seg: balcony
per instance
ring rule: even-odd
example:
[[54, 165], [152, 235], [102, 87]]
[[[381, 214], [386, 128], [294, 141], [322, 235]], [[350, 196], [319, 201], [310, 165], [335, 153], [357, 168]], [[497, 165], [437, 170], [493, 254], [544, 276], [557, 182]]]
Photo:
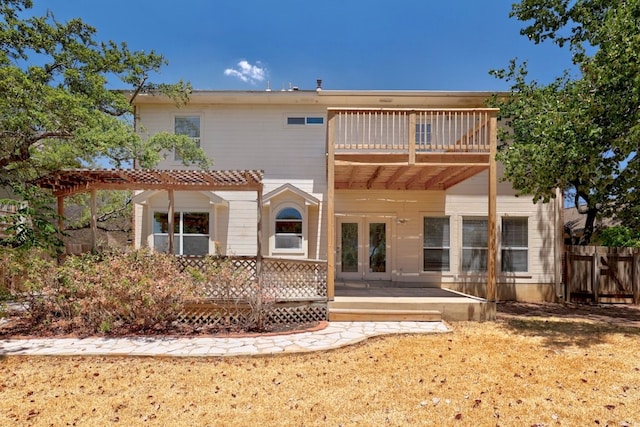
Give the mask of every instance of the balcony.
[[335, 189], [390, 189], [417, 190], [421, 189], [444, 190], [489, 168], [490, 155], [496, 146], [495, 127], [496, 109], [481, 108], [477, 109], [329, 109], [328, 124], [328, 153], [334, 180]]

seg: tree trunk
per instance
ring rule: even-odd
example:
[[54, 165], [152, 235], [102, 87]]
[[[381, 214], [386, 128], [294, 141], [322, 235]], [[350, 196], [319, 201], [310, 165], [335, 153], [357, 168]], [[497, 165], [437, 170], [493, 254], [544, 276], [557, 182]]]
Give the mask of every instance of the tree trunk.
[[579, 244], [585, 246], [590, 244], [591, 238], [594, 231], [594, 226], [596, 217], [598, 212], [597, 208], [591, 207], [587, 209], [586, 216], [585, 224], [583, 234]]

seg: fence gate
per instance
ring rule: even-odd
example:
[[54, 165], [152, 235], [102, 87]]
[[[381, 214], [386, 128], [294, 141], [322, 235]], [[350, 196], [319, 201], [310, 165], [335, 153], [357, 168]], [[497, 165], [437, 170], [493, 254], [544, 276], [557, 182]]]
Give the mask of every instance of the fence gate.
[[639, 304], [640, 296], [639, 292], [640, 272], [640, 248], [622, 248], [587, 246], [566, 246], [566, 294], [571, 302], [579, 302], [590, 301], [596, 303], [630, 303]]

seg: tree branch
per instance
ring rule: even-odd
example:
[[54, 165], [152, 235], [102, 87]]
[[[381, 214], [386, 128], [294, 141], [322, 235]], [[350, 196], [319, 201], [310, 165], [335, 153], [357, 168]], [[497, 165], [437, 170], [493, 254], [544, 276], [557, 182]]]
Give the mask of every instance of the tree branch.
[[72, 137], [72, 134], [67, 132], [43, 132], [31, 138], [24, 139], [17, 149], [17, 150], [6, 156], [0, 159], [0, 168], [3, 168], [12, 163], [21, 162], [25, 162], [31, 158], [30, 147], [41, 140], [49, 138], [68, 138]]

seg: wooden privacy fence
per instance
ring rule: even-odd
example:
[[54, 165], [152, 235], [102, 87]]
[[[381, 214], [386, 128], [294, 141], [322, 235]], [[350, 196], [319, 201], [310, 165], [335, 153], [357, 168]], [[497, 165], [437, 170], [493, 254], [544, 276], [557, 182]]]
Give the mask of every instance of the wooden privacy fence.
[[566, 294], [570, 301], [583, 301], [587, 300], [597, 303], [640, 303], [640, 248], [624, 248], [585, 246], [566, 246]]
[[[189, 323], [228, 328], [233, 325], [240, 326], [250, 323], [257, 310], [264, 310], [268, 325], [276, 325], [304, 323], [327, 320], [327, 270], [325, 261], [271, 258], [262, 258], [262, 288], [257, 287], [255, 257], [207, 257], [181, 256], [177, 258], [183, 270], [189, 268], [204, 269], [208, 262], [221, 265], [227, 261], [239, 272], [245, 273], [248, 280], [231, 283], [210, 283], [205, 288], [206, 300], [187, 304], [179, 320]], [[258, 300], [261, 306], [257, 309]]]

